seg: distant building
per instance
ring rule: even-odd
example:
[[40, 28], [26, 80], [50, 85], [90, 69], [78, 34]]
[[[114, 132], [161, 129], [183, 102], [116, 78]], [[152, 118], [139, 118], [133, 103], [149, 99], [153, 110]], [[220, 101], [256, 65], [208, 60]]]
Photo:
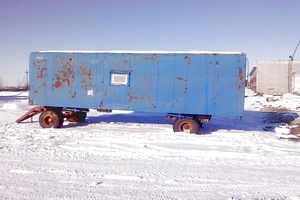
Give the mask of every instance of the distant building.
[[256, 80], [257, 74], [257, 67], [253, 67], [249, 75], [249, 77], [248, 88], [251, 89], [251, 90], [256, 92], [256, 82], [257, 78]]
[[288, 60], [284, 61], [258, 61], [257, 66], [252, 69], [249, 75], [249, 79], [248, 88], [252, 89], [255, 92], [267, 94], [282, 93], [295, 93], [300, 94], [300, 60]]

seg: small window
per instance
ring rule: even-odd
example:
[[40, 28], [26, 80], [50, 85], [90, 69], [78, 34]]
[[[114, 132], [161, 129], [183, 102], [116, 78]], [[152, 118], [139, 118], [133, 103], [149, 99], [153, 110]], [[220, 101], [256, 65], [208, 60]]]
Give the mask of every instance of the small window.
[[111, 85], [124, 85], [128, 86], [129, 84], [129, 74], [122, 74], [112, 73], [111, 76]]

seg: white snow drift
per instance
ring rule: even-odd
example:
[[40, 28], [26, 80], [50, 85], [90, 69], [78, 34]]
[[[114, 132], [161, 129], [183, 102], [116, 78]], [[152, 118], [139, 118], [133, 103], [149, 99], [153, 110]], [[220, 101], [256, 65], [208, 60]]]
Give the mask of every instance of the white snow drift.
[[[300, 97], [289, 94], [283, 95], [282, 99], [272, 102], [267, 102], [266, 97], [254, 96], [250, 92], [245, 99], [245, 114], [243, 118], [212, 118], [211, 122], [204, 124], [200, 134], [173, 133], [171, 122], [162, 115], [145, 113], [115, 112], [108, 114], [102, 114], [92, 110], [84, 123], [78, 124], [65, 122], [61, 129], [42, 129], [39, 125], [37, 116], [19, 124], [13, 122], [31, 108], [27, 104], [26, 93], [15, 93], [1, 92], [0, 97], [0, 199], [294, 199], [300, 199], [300, 142], [296, 142], [297, 135], [290, 135], [290, 126], [283, 119], [297, 117]], [[277, 121], [270, 124], [271, 119], [278, 116], [261, 112], [261, 108], [282, 108], [284, 107], [290, 110]]]

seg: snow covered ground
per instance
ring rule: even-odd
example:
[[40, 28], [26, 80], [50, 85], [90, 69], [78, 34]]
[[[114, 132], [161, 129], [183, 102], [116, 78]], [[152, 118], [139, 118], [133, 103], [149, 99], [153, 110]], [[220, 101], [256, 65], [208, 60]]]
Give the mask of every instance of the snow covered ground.
[[[297, 127], [297, 123], [288, 123], [292, 121], [297, 122], [300, 97], [286, 93], [276, 101], [266, 101], [267, 96], [254, 96], [249, 90], [245, 99], [245, 113], [243, 118], [212, 118], [211, 122], [205, 123], [199, 134], [176, 133], [172, 132], [172, 123], [162, 115], [157, 114], [135, 113], [115, 111], [109, 114], [103, 114], [92, 110], [88, 115], [86, 122], [80, 124], [65, 122], [61, 129], [42, 129], [39, 125], [37, 116], [18, 124], [13, 122], [31, 108], [27, 103], [27, 93], [0, 92], [0, 199], [258, 199], [283, 199], [296, 200], [300, 199], [300, 143], [297, 133], [290, 134], [291, 130]], [[285, 113], [279, 113], [274, 111], [280, 111]], [[262, 111], [273, 111], [268, 113]]]

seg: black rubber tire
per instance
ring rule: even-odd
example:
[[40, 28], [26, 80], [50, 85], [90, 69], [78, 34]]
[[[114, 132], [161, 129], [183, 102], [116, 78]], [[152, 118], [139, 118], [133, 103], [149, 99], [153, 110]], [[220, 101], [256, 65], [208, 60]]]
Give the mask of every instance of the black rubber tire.
[[68, 121], [71, 122], [76, 122], [80, 123], [84, 122], [87, 116], [87, 113], [85, 112], [83, 112], [79, 111], [81, 112], [76, 112], [71, 115], [68, 117], [67, 118]]
[[78, 121], [76, 121], [80, 123], [84, 122], [87, 116], [87, 113], [85, 112], [74, 112], [76, 113], [78, 117]]
[[203, 125], [203, 122], [199, 121], [198, 121], [200, 129]]
[[199, 132], [200, 128], [200, 126], [198, 122], [194, 120], [190, 119], [186, 119], [182, 118], [184, 119], [178, 119], [174, 122], [173, 127], [173, 131], [176, 132], [182, 132], [195, 133], [197, 134]]
[[40, 114], [39, 119], [40, 126], [43, 128], [60, 128], [62, 126], [64, 118], [62, 112], [59, 110], [45, 110]]

